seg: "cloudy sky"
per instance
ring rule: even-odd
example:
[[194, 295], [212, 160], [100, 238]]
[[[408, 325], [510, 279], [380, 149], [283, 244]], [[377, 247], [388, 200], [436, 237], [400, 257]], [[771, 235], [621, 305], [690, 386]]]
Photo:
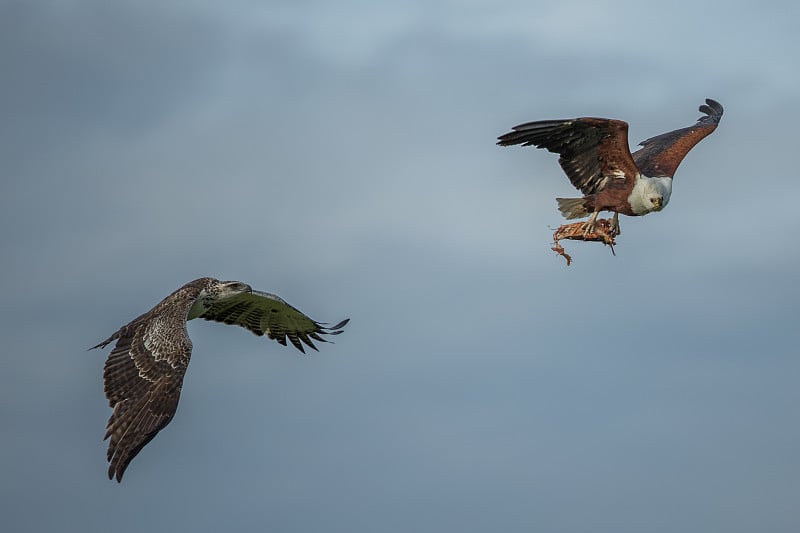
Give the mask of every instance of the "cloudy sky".
[[[186, 531], [375, 532], [795, 532], [800, 530], [800, 421], [798, 175], [796, 167], [800, 45], [797, 2], [707, 2], [416, 0], [401, 2], [324, 1], [138, 2], [133, 1], [0, 1], [0, 234], [3, 352], [0, 379], [0, 516], [10, 531]], [[243, 330], [210, 323], [190, 323], [195, 348], [176, 418], [132, 463], [121, 485], [106, 479], [104, 425], [110, 412], [101, 387], [105, 352], [86, 350], [190, 279], [206, 275], [239, 280], [280, 295], [319, 321], [352, 320], [343, 336], [307, 357]], [[627, 119], [632, 142], [693, 123], [706, 96], [719, 100], [726, 110], [720, 128], [691, 152], [678, 171], [670, 205], [664, 212], [639, 219], [623, 218], [616, 258], [598, 243], [565, 243], [575, 262], [569, 269], [549, 248], [553, 228], [562, 222], [553, 197], [575, 194], [551, 154], [531, 149], [496, 147], [494, 138], [522, 121], [590, 115]]]

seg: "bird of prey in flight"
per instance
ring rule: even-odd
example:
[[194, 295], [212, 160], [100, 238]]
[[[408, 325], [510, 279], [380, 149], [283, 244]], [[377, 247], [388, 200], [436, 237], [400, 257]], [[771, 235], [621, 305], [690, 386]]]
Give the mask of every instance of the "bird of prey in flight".
[[614, 212], [611, 232], [619, 234], [619, 215], [640, 216], [663, 209], [669, 201], [672, 189], [672, 179], [677, 168], [689, 151], [699, 142], [715, 130], [723, 114], [723, 106], [710, 98], [698, 110], [704, 114], [694, 125], [652, 137], [640, 143], [642, 147], [634, 153], [630, 152], [628, 142], [628, 124], [620, 120], [587, 117], [564, 120], [548, 120], [525, 123], [514, 127], [512, 131], [499, 137], [497, 144], [503, 146], [519, 145], [539, 147], [560, 155], [559, 163], [572, 184], [583, 193], [583, 198], [557, 198], [559, 210], [566, 219], [573, 219], [591, 215], [585, 225], [585, 235], [593, 232], [599, 211]]
[[206, 276], [185, 284], [148, 311], [122, 327], [107, 339], [92, 348], [103, 348], [110, 343], [117, 341], [104, 365], [104, 390], [112, 411], [104, 439], [110, 439], [107, 455], [109, 463], [108, 477], [119, 482], [132, 459], [171, 421], [176, 411], [185, 373], [191, 356], [192, 344], [187, 331], [187, 321], [198, 318], [241, 326], [260, 336], [265, 335], [286, 347], [287, 339], [299, 350], [305, 354], [304, 346], [317, 350], [314, 341], [327, 342], [322, 335], [338, 335], [350, 319], [345, 319], [333, 326], [318, 323], [275, 295], [254, 290], [247, 284], [236, 281], [221, 281]]

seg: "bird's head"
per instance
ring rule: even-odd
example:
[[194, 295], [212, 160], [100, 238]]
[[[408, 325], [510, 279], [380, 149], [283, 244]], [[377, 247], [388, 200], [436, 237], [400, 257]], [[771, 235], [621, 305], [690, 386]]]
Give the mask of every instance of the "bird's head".
[[205, 285], [198, 295], [188, 313], [187, 319], [191, 320], [200, 316], [213, 305], [215, 301], [243, 293], [251, 293], [252, 289], [249, 285], [236, 281], [219, 281], [213, 278], [203, 278]]
[[237, 281], [222, 281], [220, 284], [218, 297], [222, 298], [242, 293], [252, 293], [252, 287], [248, 284]]
[[645, 215], [649, 213], [662, 210], [668, 203], [671, 195], [672, 185], [672, 179], [668, 177], [655, 177], [637, 176], [633, 188], [628, 199], [631, 209], [635, 215]]
[[663, 196], [659, 194], [654, 194], [648, 197], [650, 204], [650, 211], [658, 211], [662, 210], [665, 204]]

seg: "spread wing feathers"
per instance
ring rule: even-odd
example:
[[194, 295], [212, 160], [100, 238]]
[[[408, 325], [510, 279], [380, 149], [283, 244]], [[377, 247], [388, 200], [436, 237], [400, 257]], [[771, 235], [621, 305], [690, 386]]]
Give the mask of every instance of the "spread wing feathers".
[[648, 176], [666, 176], [673, 177], [678, 166], [689, 151], [704, 138], [712, 133], [717, 127], [723, 114], [723, 106], [712, 99], [706, 99], [704, 105], [699, 106], [699, 111], [705, 114], [694, 125], [659, 135], [648, 139], [639, 144], [643, 147], [633, 154], [633, 158], [642, 173]]
[[184, 318], [150, 312], [128, 324], [95, 348], [103, 347], [114, 339], [118, 339], [104, 366], [104, 390], [113, 411], [107, 424], [104, 439], [110, 439], [107, 457], [109, 464], [108, 477], [120, 481], [129, 463], [172, 419], [176, 411], [186, 368], [190, 358], [192, 346], [187, 333]]
[[260, 336], [265, 335], [283, 345], [287, 345], [287, 338], [299, 350], [305, 354], [304, 345], [317, 351], [313, 341], [328, 342], [322, 335], [338, 335], [350, 319], [346, 319], [333, 326], [316, 322], [292, 306], [276, 295], [253, 290], [252, 292], [236, 294], [216, 300], [199, 318], [241, 326]]
[[610, 178], [624, 178], [633, 181], [638, 171], [630, 153], [627, 136], [629, 124], [618, 120], [586, 117], [569, 120], [557, 120], [530, 122], [516, 126], [512, 131], [498, 138], [498, 145], [507, 146], [520, 144], [524, 146], [532, 145], [560, 155], [559, 163], [574, 186], [586, 195], [594, 194], [606, 187]]

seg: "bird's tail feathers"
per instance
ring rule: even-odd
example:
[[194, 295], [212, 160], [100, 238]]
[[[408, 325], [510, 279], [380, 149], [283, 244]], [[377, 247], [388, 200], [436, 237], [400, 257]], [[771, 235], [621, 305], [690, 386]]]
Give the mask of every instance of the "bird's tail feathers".
[[586, 207], [584, 198], [556, 198], [559, 210], [566, 219], [572, 219], [581, 218], [587, 216], [589, 212]]

